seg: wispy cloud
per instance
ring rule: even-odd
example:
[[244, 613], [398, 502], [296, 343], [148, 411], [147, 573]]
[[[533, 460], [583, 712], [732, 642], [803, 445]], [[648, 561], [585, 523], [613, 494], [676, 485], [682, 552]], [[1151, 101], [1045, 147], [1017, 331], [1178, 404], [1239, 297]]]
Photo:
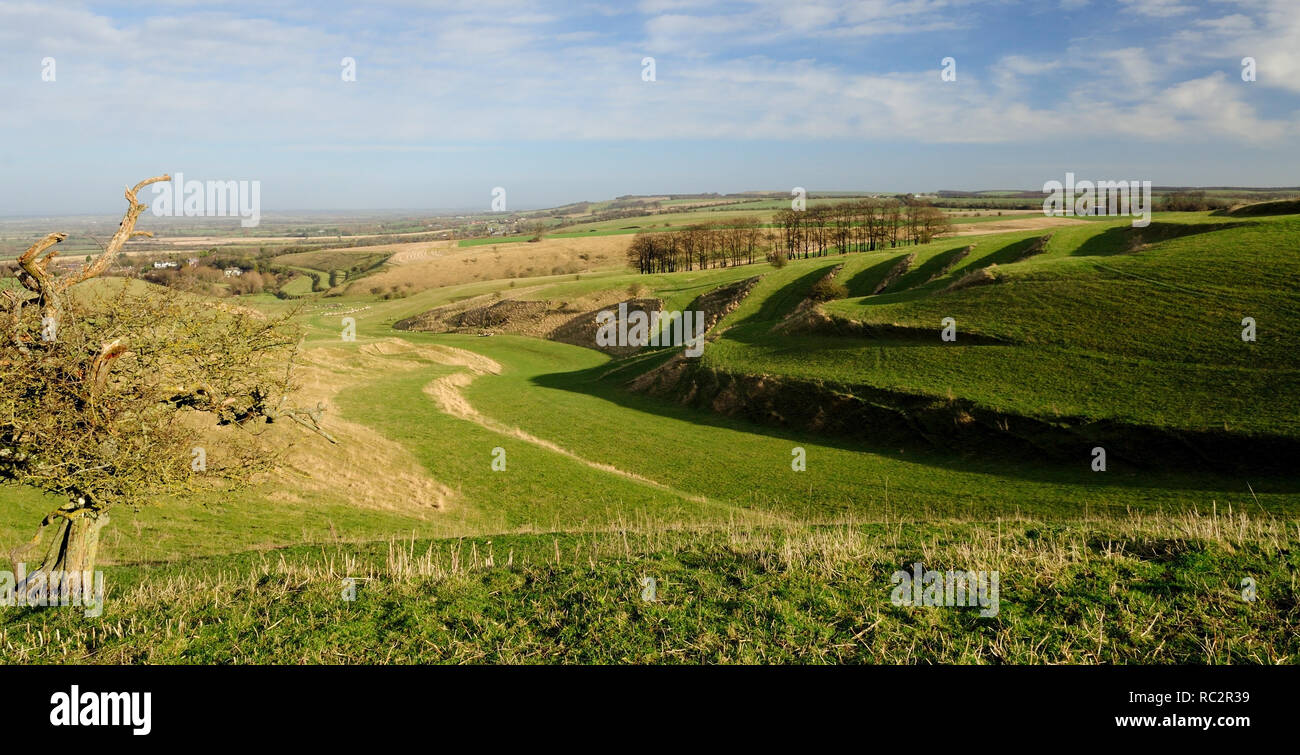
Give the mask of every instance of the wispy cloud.
[[[178, 2], [163, 6], [53, 5], [0, 0], [0, 126], [9, 145], [78, 145], [54, 161], [119, 149], [127, 137], [167, 154], [213, 156], [269, 150], [293, 154], [475, 156], [474, 145], [532, 143], [756, 142], [867, 141], [932, 145], [1024, 145], [1123, 138], [1137, 142], [1223, 147], [1265, 144], [1296, 155], [1300, 81], [1300, 17], [1290, 0], [1187, 2], [1178, 0], [1065, 0], [1048, 8], [1013, 0], [924, 0], [692, 2], [645, 0], [636, 5], [540, 3], [517, 0], [397, 0], [376, 5], [291, 3], [272, 9], [250, 2]], [[1091, 23], [1061, 32], [1059, 9], [1087, 14]], [[1258, 82], [1240, 81], [1240, 59], [1248, 55], [1258, 60]], [[951, 54], [959, 61], [956, 82], [940, 80], [940, 59]], [[57, 58], [58, 83], [41, 81], [40, 60]], [[356, 59], [357, 82], [343, 82], [339, 72], [343, 57]], [[642, 81], [641, 60], [656, 58], [656, 81]], [[0, 153], [0, 164], [23, 162], [25, 155]]]

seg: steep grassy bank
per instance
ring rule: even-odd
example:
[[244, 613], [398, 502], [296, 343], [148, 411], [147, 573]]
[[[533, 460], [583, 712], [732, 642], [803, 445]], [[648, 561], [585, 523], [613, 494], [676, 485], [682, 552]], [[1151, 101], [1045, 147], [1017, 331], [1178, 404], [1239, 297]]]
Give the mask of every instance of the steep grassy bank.
[[[699, 365], [673, 365], [638, 383], [661, 397], [778, 426], [883, 439], [917, 439], [964, 452], [1012, 450], [1066, 459], [1103, 445], [1112, 456], [1145, 466], [1169, 464], [1256, 473], [1287, 471], [1300, 443], [1300, 418], [1290, 397], [1300, 395], [1300, 337], [1287, 325], [1300, 319], [1300, 297], [1287, 282], [1300, 279], [1300, 258], [1290, 240], [1300, 231], [1300, 219], [1293, 216], [1225, 223], [1203, 213], [1164, 214], [1145, 229], [1107, 219], [1052, 232], [1022, 232], [984, 237], [965, 247], [945, 239], [923, 247], [803, 260], [765, 274], [744, 302], [721, 322]], [[850, 295], [812, 308], [807, 300], [816, 284], [833, 270]]]

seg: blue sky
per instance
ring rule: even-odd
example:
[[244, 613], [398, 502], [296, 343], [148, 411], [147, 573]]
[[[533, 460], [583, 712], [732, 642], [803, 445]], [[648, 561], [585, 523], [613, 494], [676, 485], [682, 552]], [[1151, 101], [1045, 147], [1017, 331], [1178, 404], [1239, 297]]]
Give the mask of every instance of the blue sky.
[[[560, 3], [490, 0], [364, 3], [284, 2], [0, 2], [0, 215], [118, 212], [122, 187], [148, 175], [181, 171], [187, 178], [260, 180], [264, 212], [304, 209], [488, 208], [493, 187], [506, 187], [512, 210], [627, 194], [762, 190], [905, 190], [1035, 188], [1070, 171], [1087, 178], [1152, 180], [1157, 185], [1300, 185], [1300, 3], [1290, 0], [924, 0]], [[941, 59], [956, 60], [956, 81], [941, 81]], [[1244, 56], [1256, 59], [1257, 81], [1242, 81]], [[356, 59], [356, 82], [341, 80], [344, 57]], [[642, 81], [644, 57], [655, 58], [655, 82]], [[54, 81], [43, 81], [44, 59], [54, 58]]]

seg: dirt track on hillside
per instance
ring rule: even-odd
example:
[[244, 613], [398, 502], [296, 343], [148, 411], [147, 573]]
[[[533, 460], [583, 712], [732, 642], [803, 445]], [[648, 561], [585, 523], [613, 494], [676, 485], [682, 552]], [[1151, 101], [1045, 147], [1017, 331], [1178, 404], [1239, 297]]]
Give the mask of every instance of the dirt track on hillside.
[[599, 471], [620, 476], [678, 496], [693, 502], [708, 503], [706, 498], [689, 494], [640, 475], [606, 464], [589, 460], [555, 443], [531, 434], [519, 428], [507, 425], [478, 412], [464, 396], [462, 390], [473, 382], [479, 375], [500, 373], [502, 367], [493, 360], [464, 350], [443, 347], [450, 351], [461, 352], [460, 360], [468, 370], [437, 378], [425, 386], [425, 391], [444, 413], [476, 424], [495, 433], [520, 440], [539, 447], [565, 456]]

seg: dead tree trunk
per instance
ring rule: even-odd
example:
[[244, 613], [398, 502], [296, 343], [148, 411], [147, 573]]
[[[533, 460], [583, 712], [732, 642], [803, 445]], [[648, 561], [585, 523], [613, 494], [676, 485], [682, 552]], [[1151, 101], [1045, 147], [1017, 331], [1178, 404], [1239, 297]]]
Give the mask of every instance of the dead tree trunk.
[[[16, 572], [25, 572], [24, 581], [17, 586], [18, 593], [27, 595], [36, 590], [47, 591], [56, 601], [59, 596], [73, 595], [92, 579], [98, 552], [100, 532], [110, 519], [106, 512], [85, 504], [82, 499], [65, 505], [46, 516], [32, 541], [11, 552]], [[33, 567], [25, 560], [39, 545], [43, 535], [50, 526], [54, 529], [40, 564]]]

